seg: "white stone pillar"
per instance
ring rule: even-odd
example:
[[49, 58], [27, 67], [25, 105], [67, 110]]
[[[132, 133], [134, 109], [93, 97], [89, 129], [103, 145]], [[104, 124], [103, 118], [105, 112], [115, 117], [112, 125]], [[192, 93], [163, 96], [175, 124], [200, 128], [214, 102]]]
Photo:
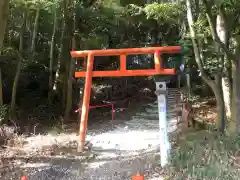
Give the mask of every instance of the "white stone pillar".
[[163, 167], [168, 164], [169, 158], [169, 154], [171, 147], [169, 140], [167, 126], [167, 101], [166, 97], [167, 93], [166, 83], [164, 82], [156, 82], [156, 93], [158, 101], [159, 119], [159, 125], [160, 143], [160, 148], [161, 166]]

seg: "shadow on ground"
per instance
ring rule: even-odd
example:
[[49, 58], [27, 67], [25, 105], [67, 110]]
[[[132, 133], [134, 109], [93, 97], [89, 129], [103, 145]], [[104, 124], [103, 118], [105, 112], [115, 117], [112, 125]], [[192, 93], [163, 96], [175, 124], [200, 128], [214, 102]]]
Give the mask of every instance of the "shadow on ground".
[[[6, 180], [14, 179], [15, 180], [20, 179], [23, 175], [27, 176], [29, 180], [78, 180], [91, 179], [95, 180], [102, 179], [109, 179], [120, 180], [129, 179], [138, 171], [143, 171], [148, 177], [148, 172], [153, 172], [153, 168], [157, 166], [159, 157], [155, 149], [148, 152], [143, 152], [136, 155], [121, 156], [122, 153], [131, 154], [127, 152], [120, 151], [118, 158], [99, 158], [93, 154], [104, 153], [116, 153], [116, 150], [108, 150], [100, 150], [89, 153], [87, 157], [86, 156], [72, 157], [60, 157], [54, 156], [55, 157], [48, 156], [50, 157], [41, 156], [43, 157], [22, 157], [20, 156], [12, 158], [7, 158], [3, 161], [14, 161], [15, 165], [6, 169], [7, 173], [6, 174], [2, 174], [1, 179]], [[115, 167], [113, 172], [112, 167]], [[156, 162], [155, 164], [152, 162]]]

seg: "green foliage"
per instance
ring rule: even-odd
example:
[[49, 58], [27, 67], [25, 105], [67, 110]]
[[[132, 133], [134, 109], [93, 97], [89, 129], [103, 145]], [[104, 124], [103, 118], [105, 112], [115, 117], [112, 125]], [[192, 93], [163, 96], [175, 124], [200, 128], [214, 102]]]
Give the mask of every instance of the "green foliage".
[[[202, 62], [204, 69], [210, 77], [219, 72], [222, 72], [223, 68], [223, 64], [221, 62], [220, 58], [224, 56], [224, 54], [218, 50], [214, 41], [213, 40], [211, 31], [208, 20], [206, 16], [206, 10], [204, 4], [203, 6], [203, 1], [196, 1], [200, 4], [195, 4], [192, 8], [194, 20], [194, 28], [196, 35], [197, 41], [200, 51]], [[210, 4], [213, 18], [215, 19], [219, 13], [222, 13], [227, 20], [227, 28], [230, 28], [227, 30], [231, 35], [231, 31], [238, 32], [237, 24], [239, 17], [239, 3], [236, 1], [206, 1]], [[192, 50], [189, 50], [192, 48], [190, 34], [186, 33], [183, 38], [183, 44], [185, 44], [184, 41], [189, 42], [187, 46], [184, 45], [184, 47], [188, 47], [188, 52], [190, 53], [185, 54], [185, 58], [190, 64], [195, 64], [195, 59], [194, 61]]]
[[130, 4], [134, 4], [139, 6], [143, 6], [146, 2], [145, 0], [120, 0], [120, 4], [123, 6], [126, 6]]
[[[76, 42], [76, 49], [85, 49], [120, 48], [169, 45], [178, 45], [177, 40], [181, 39], [179, 32], [181, 27], [179, 25], [184, 16], [181, 5], [168, 3], [155, 3], [145, 5], [145, 1], [141, 1], [99, 0], [88, 1], [74, 0], [74, 9], [67, 14], [70, 19], [72, 15], [76, 15], [76, 26], [75, 30]], [[10, 47], [15, 50], [19, 49], [20, 41], [20, 37], [23, 23], [27, 24], [24, 30], [22, 61], [17, 93], [17, 104], [28, 111], [37, 107], [46, 100], [48, 91], [50, 44], [51, 46], [55, 10], [57, 13], [57, 23], [54, 48], [53, 53], [53, 74], [58, 68], [58, 61], [60, 60], [61, 67], [60, 72], [61, 80], [56, 81], [64, 86], [68, 72], [70, 57], [69, 53], [71, 49], [65, 44], [70, 44], [71, 34], [70, 29], [63, 33], [63, 23], [66, 18], [64, 10], [71, 7], [64, 7], [64, 0], [40, 0], [36, 1], [30, 0], [11, 0], [11, 5], [8, 20], [8, 28], [5, 41], [5, 47]], [[3, 68], [3, 74], [4, 94], [8, 94], [5, 103], [10, 103], [11, 90], [16, 70], [17, 59], [10, 49], [6, 49], [4, 63], [0, 62]], [[146, 55], [141, 55], [137, 56], [128, 56], [128, 66], [133, 69], [142, 68], [153, 68], [153, 59]], [[39, 9], [40, 14], [35, 42], [35, 56], [34, 61], [31, 61], [32, 54], [31, 47], [36, 11]], [[116, 67], [111, 58], [106, 58], [98, 65], [108, 68]], [[60, 87], [53, 95], [54, 103], [58, 104], [64, 94]], [[79, 93], [79, 84], [75, 83], [73, 89], [73, 96]], [[96, 78], [93, 83], [99, 84], [102, 83], [102, 78]], [[61, 46], [65, 47], [63, 51], [64, 56], [60, 59]], [[166, 57], [165, 63], [171, 63], [174, 61]], [[70, 27], [72, 22], [68, 21], [64, 23]], [[26, 22], [23, 22], [23, 15], [26, 15]], [[181, 56], [175, 60], [181, 62]], [[82, 70], [81, 63], [77, 68]], [[62, 37], [65, 43], [62, 46]], [[75, 99], [81, 99], [78, 97], [72, 97]], [[124, 83], [119, 82], [120, 86]]]
[[206, 15], [201, 13], [202, 14], [199, 14], [198, 18], [195, 24], [194, 23], [195, 30], [196, 28], [197, 37], [204, 41], [205, 41], [207, 37], [211, 37], [211, 33], [210, 28], [208, 25], [208, 22], [206, 18]]
[[167, 22], [171, 24], [172, 26], [177, 25], [177, 23], [183, 15], [183, 12], [181, 8], [180, 4], [170, 3], [154, 3], [145, 6], [144, 11], [146, 14], [148, 19], [155, 19], [159, 24]]

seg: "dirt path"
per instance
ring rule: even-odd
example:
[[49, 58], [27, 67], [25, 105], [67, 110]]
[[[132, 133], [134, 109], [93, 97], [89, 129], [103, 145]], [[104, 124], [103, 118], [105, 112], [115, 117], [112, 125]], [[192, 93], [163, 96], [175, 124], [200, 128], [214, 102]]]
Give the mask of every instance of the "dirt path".
[[[76, 143], [78, 138], [75, 134], [41, 135], [24, 138], [24, 143], [18, 147], [18, 151], [10, 148], [7, 149], [4, 160], [10, 162], [15, 162], [7, 168], [8, 173], [4, 173], [1, 179], [20, 179], [21, 175], [26, 175], [29, 180], [78, 180], [108, 180], [128, 180], [139, 171], [145, 174], [146, 179], [152, 180], [156, 179], [160, 180], [163, 174], [158, 166], [159, 160], [158, 111], [157, 102], [142, 106], [136, 111], [131, 114], [131, 118], [122, 116], [112, 122], [108, 122], [101, 125], [93, 126], [88, 131], [87, 140], [91, 142], [92, 146], [91, 151], [81, 154], [76, 153]], [[169, 131], [176, 131], [176, 121], [172, 120], [169, 123]]]

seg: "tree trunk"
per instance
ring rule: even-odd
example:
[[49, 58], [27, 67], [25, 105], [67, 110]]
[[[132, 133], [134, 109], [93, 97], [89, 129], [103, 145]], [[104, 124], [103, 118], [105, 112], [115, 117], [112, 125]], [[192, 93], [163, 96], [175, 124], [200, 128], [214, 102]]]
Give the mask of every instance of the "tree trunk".
[[236, 71], [237, 73], [235, 81], [236, 87], [235, 94], [236, 92], [235, 98], [236, 114], [236, 118], [235, 118], [237, 122], [236, 125], [237, 131], [239, 134], [240, 130], [240, 76], [239, 78], [240, 70], [240, 61], [239, 61], [237, 62], [236, 63]]
[[232, 102], [232, 95], [233, 89], [232, 74], [232, 64], [231, 59], [227, 58], [227, 63], [226, 72], [227, 70], [226, 79], [226, 84], [230, 85], [229, 86], [229, 89], [230, 93], [229, 91], [230, 110], [231, 112]]
[[[30, 52], [31, 50], [32, 37], [33, 35], [32, 34], [33, 32], [31, 28], [32, 23], [31, 18], [31, 13], [28, 11], [26, 15], [27, 16], [26, 19], [26, 26], [27, 38], [27, 42]], [[30, 54], [29, 57], [30, 58], [31, 58]], [[27, 8], [26, 6], [25, 8]]]
[[23, 15], [22, 19], [22, 23], [20, 32], [19, 37], [19, 51], [16, 51], [17, 55], [18, 63], [17, 61], [16, 73], [14, 79], [12, 90], [11, 101], [10, 111], [10, 115], [11, 119], [15, 119], [16, 117], [16, 96], [18, 83], [20, 75], [21, 69], [22, 56], [23, 50], [24, 37], [24, 33], [26, 28], [26, 12], [24, 12]]
[[231, 118], [231, 85], [229, 81], [228, 77], [222, 77], [222, 87], [223, 91], [224, 103], [226, 111], [226, 116], [227, 114], [228, 119]]
[[50, 106], [52, 103], [52, 99], [53, 83], [53, 66], [54, 54], [55, 38], [56, 31], [57, 25], [57, 11], [56, 6], [54, 3], [53, 12], [54, 10], [54, 14], [53, 31], [51, 41], [50, 49], [49, 66], [49, 82], [48, 86], [49, 84], [48, 95], [48, 102]]
[[235, 134], [235, 133], [237, 129], [236, 124], [237, 126], [237, 109], [236, 105], [237, 95], [237, 64], [233, 62], [232, 65], [232, 71], [233, 85], [232, 98], [231, 111], [232, 111], [231, 113], [232, 115], [229, 123], [228, 126], [227, 130], [228, 134]]
[[20, 75], [21, 69], [21, 64], [22, 58], [21, 54], [17, 51], [16, 50], [18, 61], [16, 69], [16, 72], [13, 84], [12, 91], [11, 100], [10, 113], [11, 119], [16, 119], [16, 96], [18, 83]]
[[[228, 130], [230, 133], [237, 132], [235, 131], [240, 132], [240, 75], [239, 77], [240, 69], [240, 60], [236, 59], [235, 61], [232, 61], [232, 72], [233, 84], [232, 101], [232, 117]], [[236, 50], [236, 57], [239, 57], [240, 55], [240, 36], [237, 36], [236, 39], [236, 45], [237, 43]]]
[[[231, 94], [232, 100], [232, 105], [231, 103], [232, 112], [231, 110], [232, 115], [231, 120], [228, 126], [228, 132], [231, 133], [235, 133], [237, 129], [239, 132], [240, 116], [240, 80], [239, 75], [240, 71], [240, 67], [239, 63], [240, 59], [239, 60], [240, 52], [240, 36], [236, 36], [236, 44], [237, 44], [236, 48], [236, 52], [234, 53], [220, 40], [214, 27], [214, 21], [215, 21], [212, 10], [212, 4], [208, 4], [210, 3], [206, 0], [203, 0], [203, 4], [204, 4], [207, 11], [206, 15], [210, 26], [213, 38], [214, 41], [219, 44], [219, 45], [227, 55], [228, 59], [230, 59], [232, 63], [232, 85], [233, 83], [232, 90], [232, 96]], [[224, 12], [224, 9], [219, 9], [223, 12]], [[232, 29], [228, 29], [229, 32]]]
[[[70, 118], [69, 117], [72, 107], [73, 103], [72, 102], [72, 94], [73, 96], [72, 90], [73, 82], [72, 78], [73, 78], [75, 64], [75, 60], [71, 58], [70, 63], [69, 61], [69, 65], [68, 76], [66, 82], [67, 82], [66, 89], [66, 103], [64, 120], [66, 121]], [[77, 49], [76, 48], [76, 33], [78, 33], [74, 30], [76, 30], [76, 17], [75, 8], [72, 7], [75, 7], [75, 2], [74, 0], [69, 2], [72, 4], [69, 4], [69, 16], [68, 31], [71, 31], [68, 33], [71, 33], [72, 37], [71, 41], [72, 45], [71, 45], [73, 50]]]
[[38, 7], [36, 11], [35, 19], [34, 23], [33, 34], [32, 32], [31, 47], [31, 59], [32, 63], [34, 61], [35, 53], [36, 35], [37, 37], [38, 26], [40, 14], [40, 8]]
[[73, 17], [72, 6], [73, 0], [65, 0], [64, 3], [64, 19], [66, 24], [65, 28], [66, 28], [64, 39], [64, 49], [63, 47], [64, 52], [64, 56], [60, 61], [60, 79], [62, 83], [61, 94], [62, 105], [62, 109], [66, 109], [67, 93], [68, 76], [69, 74], [71, 58], [70, 53], [72, 47], [72, 43], [73, 29]]
[[222, 133], [224, 132], [226, 123], [226, 116], [224, 100], [222, 86], [221, 82], [222, 78], [221, 74], [219, 72], [219, 74], [215, 76], [215, 85], [212, 89], [216, 98], [217, 104], [217, 120], [216, 125], [217, 127], [220, 131]]
[[201, 73], [201, 76], [203, 79], [210, 87], [214, 93], [216, 97], [217, 102], [218, 116], [219, 117], [217, 120], [216, 124], [218, 129], [223, 133], [225, 126], [224, 128], [225, 122], [224, 120], [225, 116], [225, 110], [224, 106], [223, 99], [222, 91], [221, 82], [218, 75], [215, 76], [215, 81], [211, 80], [211, 79], [204, 70], [201, 57], [202, 57], [200, 53], [202, 51], [201, 50], [197, 42], [196, 34], [194, 28], [194, 23], [192, 11], [192, 7], [191, 0], [186, 0], [187, 10], [187, 18], [189, 26], [191, 36], [193, 47], [195, 58], [196, 62]]
[[[10, 47], [11, 47], [11, 39], [10, 36], [11, 38], [10, 30], [9, 32], [11, 26], [13, 25], [9, 23], [11, 22], [7, 22], [6, 25], [4, 39], [3, 46]], [[11, 11], [8, 13], [13, 13]]]
[[[9, 4], [10, 0], [1, 0], [0, 3], [0, 55], [3, 47], [3, 44], [5, 35], [5, 31], [7, 22], [8, 12], [9, 8]], [[1, 67], [0, 69], [0, 105], [3, 105], [3, 87], [2, 76]]]
[[54, 90], [55, 88], [59, 94], [61, 98], [61, 103], [62, 109], [65, 109], [66, 101], [67, 81], [69, 66], [70, 59], [71, 41], [71, 33], [72, 29], [69, 26], [70, 21], [72, 21], [73, 20], [69, 18], [69, 13], [71, 13], [69, 9], [69, 5], [71, 5], [72, 0], [64, 0], [63, 3], [64, 18], [63, 21], [63, 31], [61, 39], [61, 46], [59, 54], [58, 64], [58, 68], [56, 73], [56, 77], [54, 86]]
[[224, 133], [225, 129], [226, 122], [225, 117], [225, 113], [226, 115], [225, 111], [224, 102], [223, 96], [221, 92], [221, 90], [219, 91], [216, 92], [218, 93], [214, 93], [216, 98], [217, 104], [217, 117], [218, 119], [216, 123], [217, 123], [216, 125], [218, 130], [222, 133]]
[[[216, 31], [218, 36], [222, 43], [224, 43], [226, 46], [228, 43], [229, 38], [227, 36], [226, 17], [225, 19], [223, 12], [222, 14], [220, 10], [220, 12], [217, 16], [216, 21]], [[231, 101], [230, 91], [231, 93], [230, 86], [231, 88], [229, 78], [227, 72], [226, 74], [227, 76], [224, 77], [223, 75], [222, 80], [222, 84], [224, 101], [227, 117], [231, 117], [231, 104], [230, 99]], [[226, 67], [225, 70], [226, 73], [227, 71], [228, 63], [229, 62], [225, 62], [226, 55], [225, 57], [221, 55], [220, 56], [220, 61], [222, 64], [222, 65]], [[216, 42], [214, 43], [218, 46], [219, 52], [223, 52], [220, 50], [220, 46]]]
[[63, 56], [63, 52], [64, 36], [65, 32], [64, 32], [66, 28], [64, 27], [66, 26], [64, 20], [62, 23], [62, 30], [63, 28], [60, 41], [60, 51], [58, 53], [58, 58], [56, 72], [54, 80], [53, 90], [57, 92], [59, 91], [59, 80], [60, 68], [61, 60]]
[[[69, 68], [69, 73], [67, 83], [67, 94], [66, 103], [65, 114], [64, 119], [66, 122], [69, 118], [70, 112], [71, 112], [72, 104], [72, 79], [74, 71], [75, 61], [76, 60], [72, 59], [71, 60]], [[72, 45], [73, 49], [76, 49], [76, 42], [74, 37], [73, 36]]]
[[3, 89], [2, 91], [3, 87], [2, 76], [1, 67], [0, 70], [0, 106], [4, 105], [3, 104]]
[[2, 50], [4, 38], [5, 36], [5, 32], [7, 21], [8, 16], [9, 4], [10, 0], [1, 0], [0, 3], [0, 28], [1, 26], [0, 31], [0, 51]]

